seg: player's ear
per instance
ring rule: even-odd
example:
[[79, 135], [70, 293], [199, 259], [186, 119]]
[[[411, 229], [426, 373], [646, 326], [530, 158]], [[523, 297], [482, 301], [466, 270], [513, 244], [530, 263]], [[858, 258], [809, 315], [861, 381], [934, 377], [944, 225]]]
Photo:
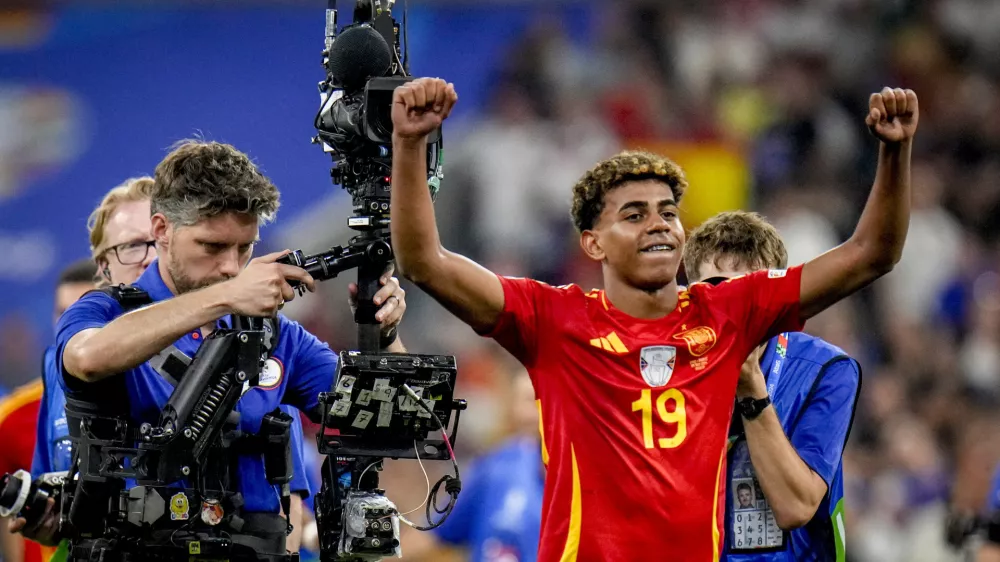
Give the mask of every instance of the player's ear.
[[599, 262], [604, 260], [606, 255], [601, 246], [598, 235], [592, 230], [586, 230], [582, 232], [580, 239], [580, 245], [585, 254], [591, 259]]

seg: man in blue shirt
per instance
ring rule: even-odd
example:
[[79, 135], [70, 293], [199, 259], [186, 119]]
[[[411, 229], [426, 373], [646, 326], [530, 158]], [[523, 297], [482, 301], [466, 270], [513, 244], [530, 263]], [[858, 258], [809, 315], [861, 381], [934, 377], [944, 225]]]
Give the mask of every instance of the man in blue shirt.
[[[816, 561], [844, 561], [844, 536], [842, 454], [850, 430], [860, 386], [861, 367], [841, 349], [805, 333], [785, 333], [773, 338], [755, 351], [743, 366], [737, 390], [737, 405], [730, 434], [727, 476], [724, 559], [733, 562]], [[711, 218], [692, 232], [684, 248], [684, 263], [689, 282], [719, 282], [762, 269], [786, 268], [787, 253], [777, 230], [754, 212], [726, 212]]]
[[[65, 401], [55, 367], [55, 345], [47, 347], [43, 356], [42, 371], [43, 392], [39, 410], [31, 472], [33, 479], [43, 473], [70, 470], [71, 448], [64, 410]], [[93, 262], [85, 259], [70, 265], [61, 273], [56, 294], [54, 320], [54, 326], [65, 310], [79, 298], [94, 288], [94, 279], [97, 271]]]
[[998, 465], [990, 493], [986, 503], [985, 526], [985, 532], [984, 541], [977, 554], [976, 562], [1000, 562], [1000, 465]]
[[[109, 191], [90, 215], [87, 222], [92, 260], [88, 260], [92, 288], [94, 278], [99, 286], [133, 284], [156, 257], [156, 248], [151, 238], [150, 197], [154, 179], [147, 176], [129, 179]], [[44, 392], [40, 409], [31, 474], [35, 478], [44, 473], [69, 470], [71, 463], [71, 446], [65, 412], [65, 397], [61, 387], [61, 374], [56, 365], [56, 348], [54, 344], [46, 350], [43, 360]], [[289, 519], [293, 527], [286, 546], [290, 552], [296, 552], [301, 541], [302, 525], [302, 500], [311, 494], [303, 452], [302, 424], [299, 414], [292, 407], [284, 405], [280, 408], [293, 418], [290, 443], [293, 462], [293, 477], [290, 483], [291, 502]], [[72, 301], [57, 309], [56, 322]]]
[[[215, 329], [228, 327], [229, 314], [270, 317], [296, 295], [288, 281], [295, 280], [314, 291], [314, 281], [303, 269], [276, 263], [284, 251], [249, 260], [261, 225], [272, 219], [278, 207], [278, 191], [244, 153], [222, 143], [189, 141], [181, 144], [156, 167], [151, 199], [151, 236], [159, 255], [133, 285], [149, 294], [153, 304], [125, 314], [119, 301], [100, 291], [85, 296], [63, 315], [57, 329], [56, 361], [67, 396], [99, 406], [107, 414], [125, 416], [135, 423], [156, 422], [174, 387], [147, 361], [171, 345], [188, 356], [194, 356], [204, 338]], [[278, 316], [279, 338], [261, 373], [258, 386], [245, 390], [235, 409], [240, 413], [239, 431], [256, 435], [265, 416], [284, 402], [312, 415], [317, 413], [319, 393], [330, 390], [336, 368], [336, 354], [297, 323]], [[236, 491], [242, 494], [244, 529], [257, 528], [250, 537], [233, 535], [234, 542], [268, 552], [285, 552], [285, 536], [274, 523], [280, 508], [278, 492], [268, 484], [261, 454], [233, 454]], [[374, 301], [381, 307], [375, 318], [382, 323], [383, 345], [389, 351], [405, 351], [395, 334], [405, 306], [399, 282], [386, 273]]]
[[[156, 257], [156, 249], [152, 244], [149, 199], [153, 181], [151, 177], [130, 178], [109, 191], [90, 215], [87, 223], [92, 257], [89, 261], [91, 270], [96, 269], [91, 276], [91, 287], [133, 283]], [[56, 362], [56, 345], [51, 345], [45, 352], [43, 359], [43, 376], [45, 388], [39, 416], [35, 449], [31, 470], [33, 478], [48, 472], [70, 470], [71, 449], [65, 413], [65, 398], [61, 385], [62, 377]], [[56, 322], [68, 306], [57, 312]]]

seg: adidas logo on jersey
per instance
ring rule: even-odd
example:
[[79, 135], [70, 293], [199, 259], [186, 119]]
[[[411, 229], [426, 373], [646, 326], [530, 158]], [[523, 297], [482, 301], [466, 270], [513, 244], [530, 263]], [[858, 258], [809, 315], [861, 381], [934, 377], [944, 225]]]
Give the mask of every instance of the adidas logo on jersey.
[[612, 353], [623, 354], [630, 352], [613, 330], [611, 333], [604, 337], [596, 338], [590, 340], [590, 344], [595, 347], [601, 348]]

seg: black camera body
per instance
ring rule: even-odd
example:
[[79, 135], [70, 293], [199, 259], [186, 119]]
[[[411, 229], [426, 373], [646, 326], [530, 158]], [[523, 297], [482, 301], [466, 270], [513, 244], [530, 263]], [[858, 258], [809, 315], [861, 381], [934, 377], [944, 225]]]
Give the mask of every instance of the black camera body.
[[36, 526], [46, 511], [48, 500], [55, 500], [57, 510], [63, 497], [69, 475], [68, 471], [48, 473], [40, 475], [38, 479], [33, 480], [30, 474], [23, 470], [19, 470], [12, 474], [6, 474], [0, 478], [0, 517], [7, 517], [14, 516], [26, 519], [26, 526], [30, 528]]
[[[453, 399], [457, 370], [454, 356], [395, 354], [385, 353], [373, 298], [380, 287], [379, 280], [393, 259], [389, 230], [392, 181], [392, 102], [394, 90], [410, 80], [406, 59], [400, 56], [400, 39], [406, 35], [391, 15], [394, 0], [354, 0], [354, 21], [338, 33], [336, 0], [329, 0], [326, 16], [326, 39], [323, 60], [327, 76], [319, 85], [321, 104], [314, 122], [318, 135], [312, 140], [332, 156], [331, 179], [351, 194], [354, 212], [347, 225], [360, 233], [347, 244], [310, 256], [295, 250], [278, 261], [304, 268], [318, 281], [329, 279], [348, 269], [358, 269], [358, 305], [354, 316], [358, 327], [358, 351], [341, 352], [333, 390], [320, 396], [323, 429], [317, 438], [319, 452], [325, 456], [321, 489], [315, 500], [322, 562], [372, 560], [399, 553], [399, 521], [424, 531], [438, 526], [450, 514], [462, 486], [452, 446], [457, 433], [460, 412], [466, 408], [466, 401]], [[426, 512], [430, 527], [419, 527], [406, 520], [378, 487], [378, 474], [385, 458], [414, 458], [424, 460], [451, 460], [455, 475], [443, 477], [431, 490]], [[433, 199], [443, 176], [443, 142], [440, 128], [429, 136], [427, 155], [428, 183]], [[445, 509], [439, 507], [435, 497], [442, 487], [450, 497]], [[431, 505], [442, 518], [433, 523]]]

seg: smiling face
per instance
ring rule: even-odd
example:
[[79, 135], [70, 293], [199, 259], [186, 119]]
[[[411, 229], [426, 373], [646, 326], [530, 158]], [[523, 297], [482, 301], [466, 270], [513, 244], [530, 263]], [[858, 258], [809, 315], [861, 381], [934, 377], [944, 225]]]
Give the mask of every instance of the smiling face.
[[656, 178], [636, 181], [627, 181], [606, 193], [602, 210], [593, 228], [582, 233], [581, 245], [588, 256], [604, 264], [607, 273], [614, 276], [631, 286], [646, 291], [656, 291], [670, 284], [676, 279], [685, 237], [679, 218], [677, 204], [670, 186]]

